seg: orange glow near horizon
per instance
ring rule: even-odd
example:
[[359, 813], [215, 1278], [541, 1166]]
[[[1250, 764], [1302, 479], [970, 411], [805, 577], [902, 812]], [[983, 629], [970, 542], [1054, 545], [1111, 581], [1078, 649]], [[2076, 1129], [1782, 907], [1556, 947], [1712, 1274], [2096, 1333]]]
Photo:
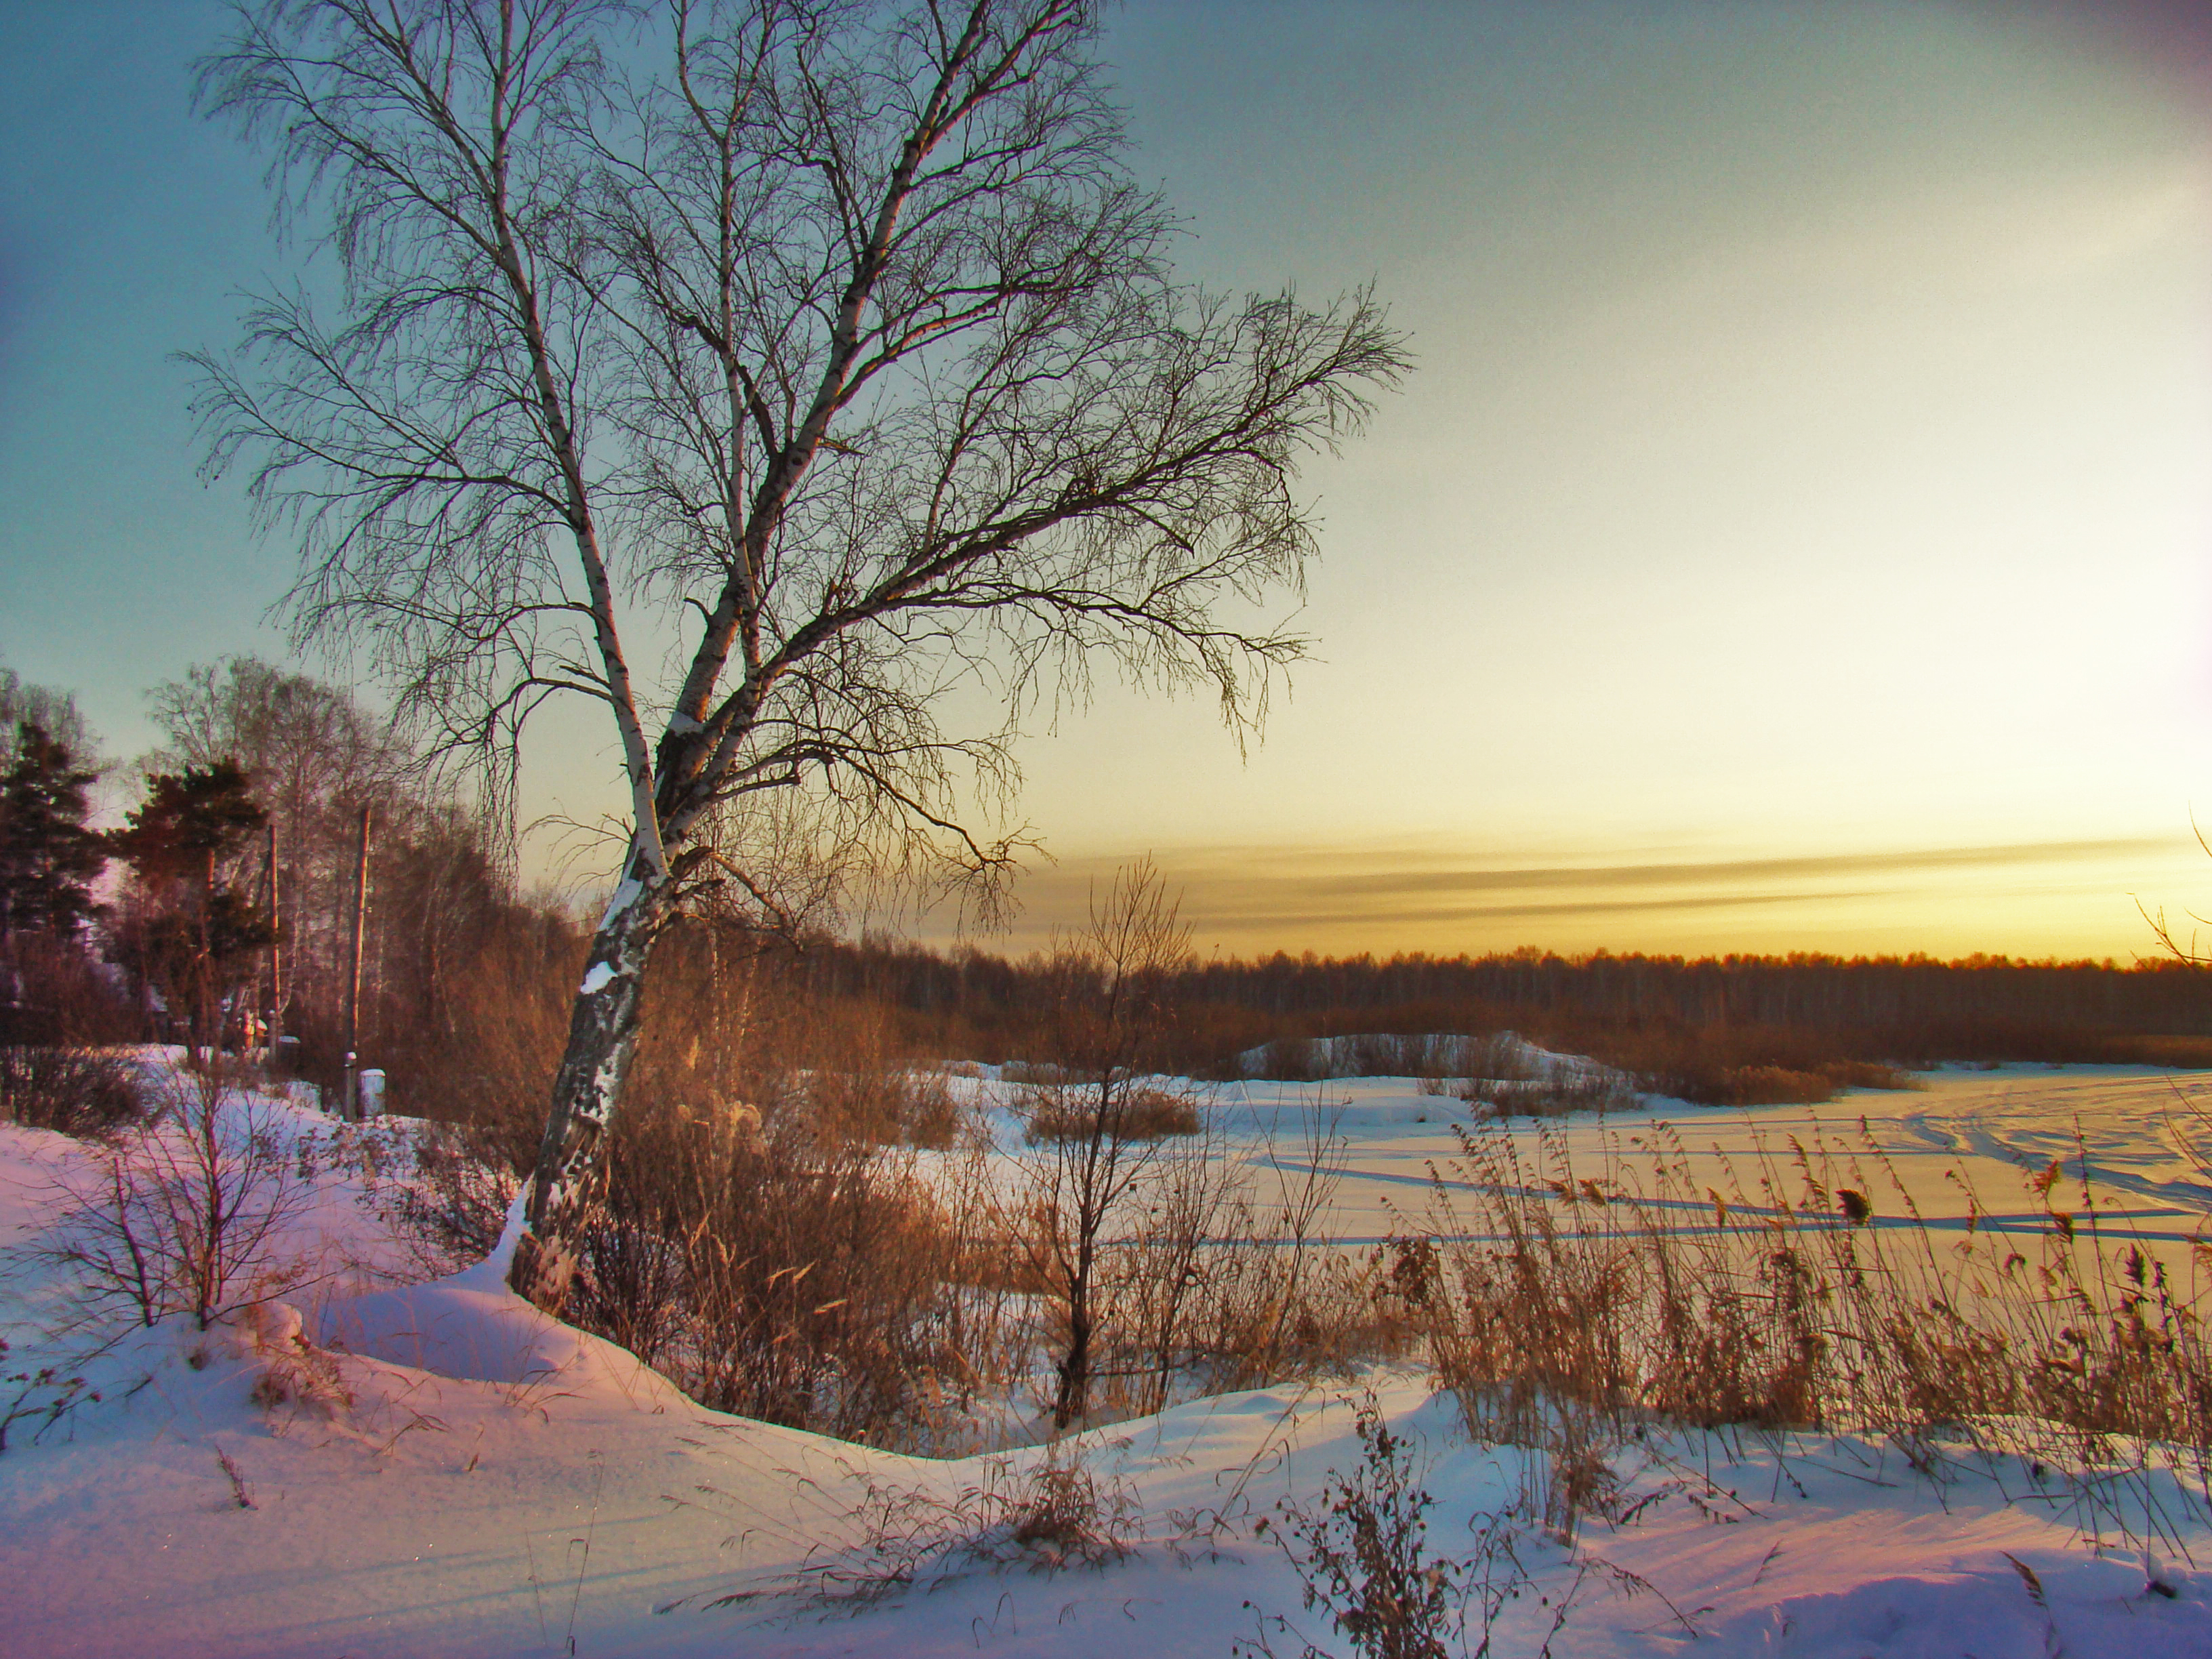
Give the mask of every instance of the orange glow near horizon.
[[[2188, 835], [1784, 856], [1696, 856], [1684, 854], [1548, 863], [1457, 855], [1443, 846], [1251, 846], [1160, 849], [1152, 859], [1175, 891], [1200, 954], [1249, 958], [1273, 954], [1476, 956], [1531, 946], [1559, 952], [1699, 956], [1816, 954], [2133, 960], [2161, 955], [2151, 921], [2162, 912], [2185, 946], [2196, 929], [2191, 902], [2212, 889], [2212, 864]], [[1005, 933], [964, 936], [983, 949], [1016, 956], [1081, 927], [1092, 895], [1104, 892], [1121, 860], [1091, 858], [1032, 869], [1018, 886], [1023, 912]], [[947, 916], [896, 927], [941, 947], [963, 937]]]

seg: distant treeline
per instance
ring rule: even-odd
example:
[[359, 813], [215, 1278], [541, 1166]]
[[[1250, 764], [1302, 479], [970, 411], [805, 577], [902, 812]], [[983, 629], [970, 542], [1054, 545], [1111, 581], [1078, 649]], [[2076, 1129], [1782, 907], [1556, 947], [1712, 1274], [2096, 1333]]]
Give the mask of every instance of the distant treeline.
[[[1194, 1067], [1220, 1071], [1240, 1052], [1272, 1041], [1367, 1031], [1484, 1031], [1508, 1027], [1634, 1066], [1660, 1049], [1723, 1049], [1738, 1064], [1808, 1063], [1814, 1056], [1929, 1063], [1948, 1060], [2101, 1060], [2212, 1065], [2212, 975], [2181, 961], [2023, 961], [1980, 955], [1949, 962], [1923, 956], [1845, 958], [1816, 954], [1691, 958], [1597, 952], [1575, 957], [1526, 949], [1482, 957], [1276, 955], [1195, 963], [1172, 983], [1182, 1057]], [[804, 971], [819, 992], [896, 1007], [921, 1045], [980, 1060], [1018, 1057], [1051, 995], [1048, 964], [1041, 956], [1016, 960], [970, 947], [944, 952], [906, 944], [872, 941], [817, 945]]]

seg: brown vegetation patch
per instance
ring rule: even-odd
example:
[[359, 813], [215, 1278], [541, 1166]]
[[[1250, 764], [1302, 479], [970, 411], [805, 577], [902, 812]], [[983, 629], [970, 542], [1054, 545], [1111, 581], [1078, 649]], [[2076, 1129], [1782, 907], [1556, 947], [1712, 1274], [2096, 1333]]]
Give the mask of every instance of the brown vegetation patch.
[[1102, 1110], [1095, 1098], [1080, 1091], [1052, 1093], [1031, 1107], [1024, 1130], [1030, 1143], [1085, 1141], [1099, 1133], [1109, 1133], [1124, 1141], [1150, 1141], [1200, 1133], [1202, 1123], [1195, 1102], [1185, 1095], [1157, 1089], [1138, 1087], [1118, 1091], [1113, 1101]]

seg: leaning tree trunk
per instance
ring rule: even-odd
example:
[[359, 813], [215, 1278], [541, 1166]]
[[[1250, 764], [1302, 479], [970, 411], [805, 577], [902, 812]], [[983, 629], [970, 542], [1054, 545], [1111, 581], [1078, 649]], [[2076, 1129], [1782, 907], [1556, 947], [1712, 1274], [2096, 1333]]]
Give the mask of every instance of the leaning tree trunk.
[[669, 905], [670, 884], [643, 849], [635, 849], [592, 940], [573, 1008], [570, 1028], [527, 1200], [526, 1229], [518, 1239], [508, 1276], [511, 1287], [541, 1307], [556, 1312], [565, 1301], [577, 1265], [569, 1234], [581, 1178], [595, 1163], [635, 1049], [644, 972], [653, 941]]

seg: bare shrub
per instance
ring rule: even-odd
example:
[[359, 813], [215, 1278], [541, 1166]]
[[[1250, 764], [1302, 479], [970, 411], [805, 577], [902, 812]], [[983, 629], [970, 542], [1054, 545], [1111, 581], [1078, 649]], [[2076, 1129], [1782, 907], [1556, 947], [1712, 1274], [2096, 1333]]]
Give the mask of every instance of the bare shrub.
[[1820, 1103], [1832, 1098], [1837, 1091], [1836, 1081], [1824, 1072], [1792, 1069], [1780, 1066], [1766, 1065], [1729, 1068], [1723, 1072], [1717, 1086], [1707, 1091], [1722, 1097], [1717, 1103], [1746, 1106], [1790, 1103]]
[[126, 1054], [106, 1048], [54, 1046], [0, 1046], [0, 1117], [22, 1125], [87, 1139], [101, 1135], [140, 1118], [146, 1109], [138, 1063]]
[[[1131, 1086], [1121, 1101], [1114, 1121], [1114, 1133], [1127, 1141], [1156, 1141], [1170, 1137], [1199, 1135], [1203, 1127], [1196, 1103], [1188, 1094], [1164, 1087]], [[1033, 1102], [1024, 1122], [1025, 1138], [1033, 1145], [1085, 1140], [1097, 1130], [1097, 1114], [1085, 1103], [1079, 1107], [1055, 1095]]]
[[268, 1102], [251, 1091], [227, 1091], [222, 1067], [177, 1073], [165, 1090], [161, 1114], [94, 1149], [86, 1166], [59, 1177], [60, 1209], [48, 1231], [43, 1252], [78, 1276], [90, 1317], [122, 1313], [147, 1326], [171, 1315], [189, 1315], [200, 1328], [272, 1298], [300, 1282], [303, 1269], [286, 1251], [285, 1232], [302, 1214], [311, 1196], [289, 1149], [281, 1145]]
[[1430, 1555], [1426, 1547], [1426, 1513], [1433, 1499], [1421, 1488], [1407, 1443], [1390, 1431], [1371, 1399], [1359, 1409], [1357, 1429], [1365, 1455], [1358, 1470], [1335, 1478], [1324, 1510], [1292, 1513], [1288, 1530], [1306, 1547], [1299, 1565], [1307, 1609], [1321, 1607], [1356, 1651], [1372, 1659], [1448, 1659], [1465, 1613], [1464, 1567], [1448, 1558]]
[[1844, 1040], [1836, 1034], [1755, 1026], [1656, 1027], [1605, 1034], [1593, 1052], [1632, 1075], [1645, 1091], [1702, 1104], [1740, 1106], [1825, 1103], [1848, 1088], [1905, 1089], [1916, 1086], [1910, 1075], [1890, 1064], [1837, 1053]]
[[1486, 1105], [1498, 1118], [1522, 1115], [1534, 1118], [1553, 1118], [1584, 1113], [1600, 1114], [1628, 1110], [1637, 1106], [1639, 1099], [1626, 1077], [1605, 1069], [1562, 1069], [1547, 1077], [1523, 1081], [1471, 1078], [1463, 1086], [1460, 1097], [1471, 1103]]
[[1861, 1089], [1893, 1091], [1923, 1089], [1926, 1085], [1907, 1072], [1890, 1064], [1860, 1060], [1841, 1059], [1821, 1061], [1819, 1070], [1838, 1089]]
[[[1416, 1327], [1376, 1304], [1371, 1268], [1343, 1253], [1329, 1232], [1330, 1206], [1342, 1168], [1346, 1145], [1316, 1109], [1301, 1143], [1285, 1150], [1269, 1143], [1265, 1161], [1232, 1158], [1218, 1129], [1145, 1146], [1146, 1159], [1097, 1235], [1091, 1264], [1088, 1415], [1094, 1419], [1158, 1412], [1182, 1398], [1348, 1373], [1358, 1359], [1396, 1356], [1416, 1337]], [[1065, 1355], [1068, 1339], [1065, 1234], [1054, 1237], [1059, 1212], [1036, 1200], [1051, 1194], [1053, 1148], [1040, 1155], [1024, 1182], [989, 1195], [994, 1221], [1018, 1253], [1018, 1285], [1031, 1292], [1036, 1338], [1048, 1353]]]
[[432, 1278], [451, 1273], [488, 1256], [499, 1242], [519, 1179], [498, 1135], [477, 1126], [434, 1123], [424, 1126], [416, 1135], [414, 1178], [398, 1186], [391, 1212], [400, 1237], [411, 1247], [417, 1268]]
[[[1282, 1380], [1347, 1374], [1358, 1359], [1402, 1352], [1415, 1331], [1376, 1305], [1368, 1270], [1338, 1249], [1327, 1228], [1327, 1210], [1340, 1172], [1343, 1145], [1322, 1127], [1310, 1137], [1310, 1157], [1274, 1159], [1274, 1193], [1262, 1193], [1264, 1177], [1228, 1153], [1217, 1132], [1152, 1144], [1093, 1239], [1085, 1309], [1090, 1321], [1085, 1415], [1095, 1420], [1158, 1412], [1182, 1397], [1270, 1385]], [[1029, 1293], [1026, 1333], [1055, 1358], [1068, 1352], [1070, 1237], [1052, 1198], [1050, 1147], [1012, 1191], [977, 1188], [995, 1232], [1018, 1263], [1012, 1286]]]
[[1051, 962], [1054, 999], [1049, 1042], [1060, 1081], [1029, 1085], [1018, 1109], [1032, 1128], [1021, 1170], [1018, 1221], [1004, 1230], [1019, 1240], [1031, 1275], [1046, 1290], [1056, 1319], [1054, 1427], [1062, 1431], [1088, 1414], [1105, 1310], [1102, 1282], [1113, 1232], [1130, 1227], [1161, 1148], [1160, 1127], [1183, 1115], [1152, 1065], [1168, 1018], [1162, 994], [1189, 957], [1189, 934], [1162, 878], [1147, 860], [1117, 872], [1105, 896], [1094, 898], [1086, 929], [1060, 945]]
[[[1320, 1611], [1362, 1659], [1450, 1659], [1465, 1653], [1471, 1617], [1487, 1653], [1490, 1626], [1527, 1577], [1514, 1553], [1512, 1529], [1497, 1518], [1475, 1535], [1474, 1550], [1463, 1559], [1431, 1551], [1426, 1516], [1432, 1504], [1410, 1443], [1390, 1431], [1371, 1395], [1357, 1408], [1356, 1426], [1363, 1458], [1349, 1474], [1332, 1469], [1319, 1506], [1285, 1500], [1277, 1538], [1300, 1580], [1305, 1611]], [[1270, 1632], [1297, 1639], [1301, 1659], [1329, 1659], [1325, 1650], [1297, 1633], [1285, 1618], [1261, 1614], [1255, 1638], [1235, 1644], [1235, 1651], [1251, 1659], [1277, 1659]]]
[[[1471, 1104], [1486, 1107], [1496, 1116], [1553, 1117], [1631, 1109], [1638, 1103], [1631, 1079], [1621, 1071], [1580, 1056], [1546, 1053], [1512, 1030], [1500, 1030], [1478, 1036], [1434, 1039], [1436, 1060], [1462, 1080], [1451, 1091]], [[1443, 1092], [1442, 1085], [1424, 1085], [1424, 1092]]]

